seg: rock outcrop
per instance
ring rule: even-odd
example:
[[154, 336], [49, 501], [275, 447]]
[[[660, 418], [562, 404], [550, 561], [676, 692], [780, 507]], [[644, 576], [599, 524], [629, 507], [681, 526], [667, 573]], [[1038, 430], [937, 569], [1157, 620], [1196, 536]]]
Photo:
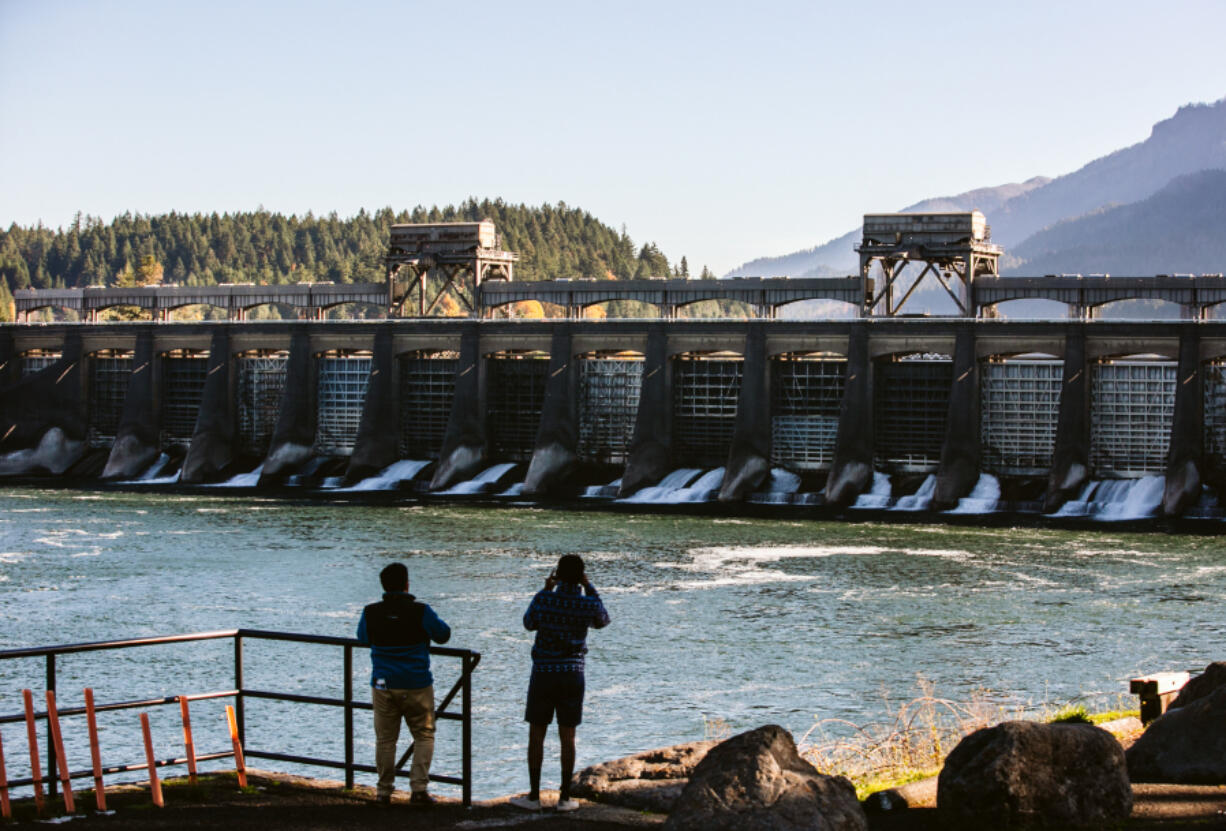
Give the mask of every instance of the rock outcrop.
[[572, 781], [571, 793], [579, 797], [638, 810], [668, 813], [687, 784], [695, 767], [718, 742], [714, 741], [699, 741], [662, 748], [591, 766], [579, 772]]
[[711, 749], [695, 769], [663, 827], [669, 831], [795, 831], [868, 831], [867, 819], [847, 778], [823, 775], [799, 755], [792, 736], [778, 725], [767, 725], [732, 738]]
[[947, 759], [939, 777], [937, 803], [944, 827], [972, 829], [1049, 828], [1099, 828], [1126, 821], [1131, 811], [1133, 797], [1125, 765], [1124, 750], [1112, 735], [1094, 726], [1082, 724], [1048, 724], [1012, 721], [974, 732], [960, 742]]
[[1169, 706], [1168, 710], [1183, 707], [1211, 694], [1218, 688], [1226, 685], [1226, 662], [1214, 662], [1207, 667], [1204, 672], [1190, 679], [1181, 689], [1179, 693]]
[[1128, 771], [1132, 780], [1138, 782], [1161, 782], [1183, 784], [1226, 784], [1226, 684], [1220, 684], [1205, 694], [1206, 682], [1200, 691], [1194, 690], [1189, 694], [1189, 700], [1176, 707], [1177, 700], [1167, 712], [1152, 723], [1127, 752]]

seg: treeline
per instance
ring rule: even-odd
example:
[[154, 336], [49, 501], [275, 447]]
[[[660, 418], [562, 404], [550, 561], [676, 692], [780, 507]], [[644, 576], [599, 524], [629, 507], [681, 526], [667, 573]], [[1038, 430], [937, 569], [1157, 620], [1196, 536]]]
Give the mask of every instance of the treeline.
[[96, 217], [78, 215], [67, 228], [23, 227], [13, 224], [0, 237], [0, 320], [11, 308], [11, 290], [26, 288], [59, 288], [164, 283], [196, 286], [222, 283], [379, 282], [386, 278], [382, 264], [392, 223], [494, 220], [505, 247], [522, 255], [515, 269], [516, 280], [571, 278], [618, 279], [690, 275], [685, 257], [674, 267], [654, 242], [636, 246], [624, 230], [619, 232], [587, 213], [562, 203], [537, 207], [471, 199], [458, 206], [423, 208], [397, 212], [387, 208], [342, 219], [337, 216], [286, 215], [264, 211], [217, 214], [123, 215], [108, 223]]

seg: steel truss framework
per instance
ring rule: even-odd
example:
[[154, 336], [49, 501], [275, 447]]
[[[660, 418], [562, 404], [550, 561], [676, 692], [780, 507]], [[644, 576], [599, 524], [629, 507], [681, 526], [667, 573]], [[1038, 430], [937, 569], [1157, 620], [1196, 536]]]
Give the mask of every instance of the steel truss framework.
[[162, 446], [189, 444], [195, 429], [197, 418], [202, 401], [208, 366], [208, 353], [183, 350], [165, 354], [161, 363], [162, 392], [161, 397], [161, 436]]
[[901, 359], [878, 361], [874, 369], [874, 424], [876, 464], [884, 469], [917, 472], [934, 471], [939, 461], [946, 426], [953, 371], [951, 359], [935, 359], [931, 356], [908, 356]]
[[399, 449], [402, 457], [410, 459], [438, 459], [444, 441], [455, 391], [455, 377], [458, 360], [454, 353], [440, 352], [416, 352], [401, 356], [399, 364], [399, 387], [400, 421]]
[[695, 355], [675, 357], [673, 377], [673, 452], [675, 462], [682, 465], [718, 466], [726, 464], [734, 430], [743, 370], [743, 360]]
[[370, 354], [329, 353], [318, 358], [317, 423], [315, 450], [323, 454], [346, 456], [352, 453], [359, 427], [372, 361]]
[[1056, 360], [1008, 360], [982, 363], [980, 372], [982, 465], [984, 470], [998, 475], [1045, 476], [1051, 466], [1056, 437], [1063, 376], [1063, 362]]
[[588, 461], [619, 464], [626, 462], [633, 433], [640, 398], [644, 361], [640, 357], [614, 358], [591, 357], [579, 361], [579, 432], [578, 455]]
[[88, 440], [91, 447], [110, 447], [114, 442], [122, 416], [133, 364], [132, 354], [106, 352], [92, 355], [89, 362], [89, 417]]
[[263, 458], [268, 451], [275, 429], [286, 384], [288, 353], [281, 352], [270, 354], [247, 354], [236, 359], [236, 379], [235, 390], [240, 452]]
[[771, 361], [772, 432], [771, 463], [795, 471], [826, 470], [832, 464], [846, 373], [846, 359], [828, 356], [784, 356]]
[[549, 363], [548, 355], [540, 352], [501, 353], [488, 357], [487, 416], [492, 448], [495, 458], [508, 461], [529, 462], [534, 449], [544, 403]]
[[1096, 477], [1131, 478], [1164, 473], [1167, 461], [1176, 387], [1177, 363], [1164, 361], [1120, 361], [1099, 363], [1091, 366], [1091, 466]]

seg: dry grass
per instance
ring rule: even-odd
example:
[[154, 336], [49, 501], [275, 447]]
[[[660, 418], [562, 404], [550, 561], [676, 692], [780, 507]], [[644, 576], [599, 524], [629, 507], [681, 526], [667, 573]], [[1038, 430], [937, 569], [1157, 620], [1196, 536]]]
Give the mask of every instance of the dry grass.
[[[991, 701], [989, 691], [980, 691], [967, 702], [960, 702], [936, 696], [932, 684], [921, 677], [917, 682], [920, 695], [904, 702], [894, 702], [887, 693], [882, 695], [883, 717], [878, 721], [860, 725], [840, 718], [819, 719], [797, 742], [801, 752], [820, 772], [845, 776], [855, 783], [859, 796], [935, 775], [940, 769], [946, 756], [965, 735], [1004, 721], [1023, 719], [1048, 721], [1071, 712], [1086, 713], [1085, 705], [1009, 707]], [[1112, 716], [1129, 714], [1117, 711]], [[1102, 720], [1091, 715], [1093, 722]]]

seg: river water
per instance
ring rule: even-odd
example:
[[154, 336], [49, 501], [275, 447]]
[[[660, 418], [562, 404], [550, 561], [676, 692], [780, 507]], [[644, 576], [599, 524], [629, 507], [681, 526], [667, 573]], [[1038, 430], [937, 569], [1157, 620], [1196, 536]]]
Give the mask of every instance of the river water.
[[[579, 766], [669, 744], [776, 721], [800, 735], [819, 718], [840, 717], [862, 724], [881, 718], [883, 694], [897, 701], [917, 696], [917, 679], [924, 678], [945, 699], [988, 699], [1004, 708], [1056, 706], [1075, 699], [1114, 707], [1136, 673], [1200, 667], [1225, 657], [1226, 543], [1222, 538], [1137, 533], [825, 522], [476, 507], [292, 501], [234, 496], [0, 488], [0, 626], [4, 648], [244, 627], [351, 637], [363, 605], [379, 598], [377, 571], [395, 558], [408, 563], [413, 590], [452, 625], [452, 645], [482, 652], [474, 689], [475, 796], [487, 798], [526, 788], [524, 704], [531, 640], [520, 620], [528, 602], [560, 554], [582, 554], [613, 618], [611, 627], [591, 633], [585, 722], [579, 731]], [[84, 685], [106, 702], [232, 687], [230, 643], [212, 642], [60, 658], [57, 670], [62, 706], [79, 706]], [[341, 711], [309, 705], [249, 701], [248, 747], [339, 759], [343, 755]], [[340, 697], [342, 680], [340, 648], [247, 643], [245, 686]], [[102, 716], [104, 764], [141, 761], [137, 714], [127, 711]], [[0, 715], [20, 712], [23, 686], [42, 696], [42, 661], [0, 661]], [[192, 711], [199, 752], [225, 750], [227, 739], [219, 704], [199, 702]], [[182, 755], [177, 707], [150, 711], [159, 757]], [[458, 723], [440, 722], [435, 773], [458, 773]], [[0, 724], [10, 778], [26, 775], [24, 727]], [[71, 767], [88, 768], [83, 719], [64, 722]], [[374, 758], [368, 713], [357, 713], [358, 760]], [[449, 686], [457, 675], [456, 661], [435, 659], [436, 689]], [[544, 785], [556, 786], [556, 743], [551, 730]], [[365, 654], [355, 659], [358, 690], [367, 683]]]

